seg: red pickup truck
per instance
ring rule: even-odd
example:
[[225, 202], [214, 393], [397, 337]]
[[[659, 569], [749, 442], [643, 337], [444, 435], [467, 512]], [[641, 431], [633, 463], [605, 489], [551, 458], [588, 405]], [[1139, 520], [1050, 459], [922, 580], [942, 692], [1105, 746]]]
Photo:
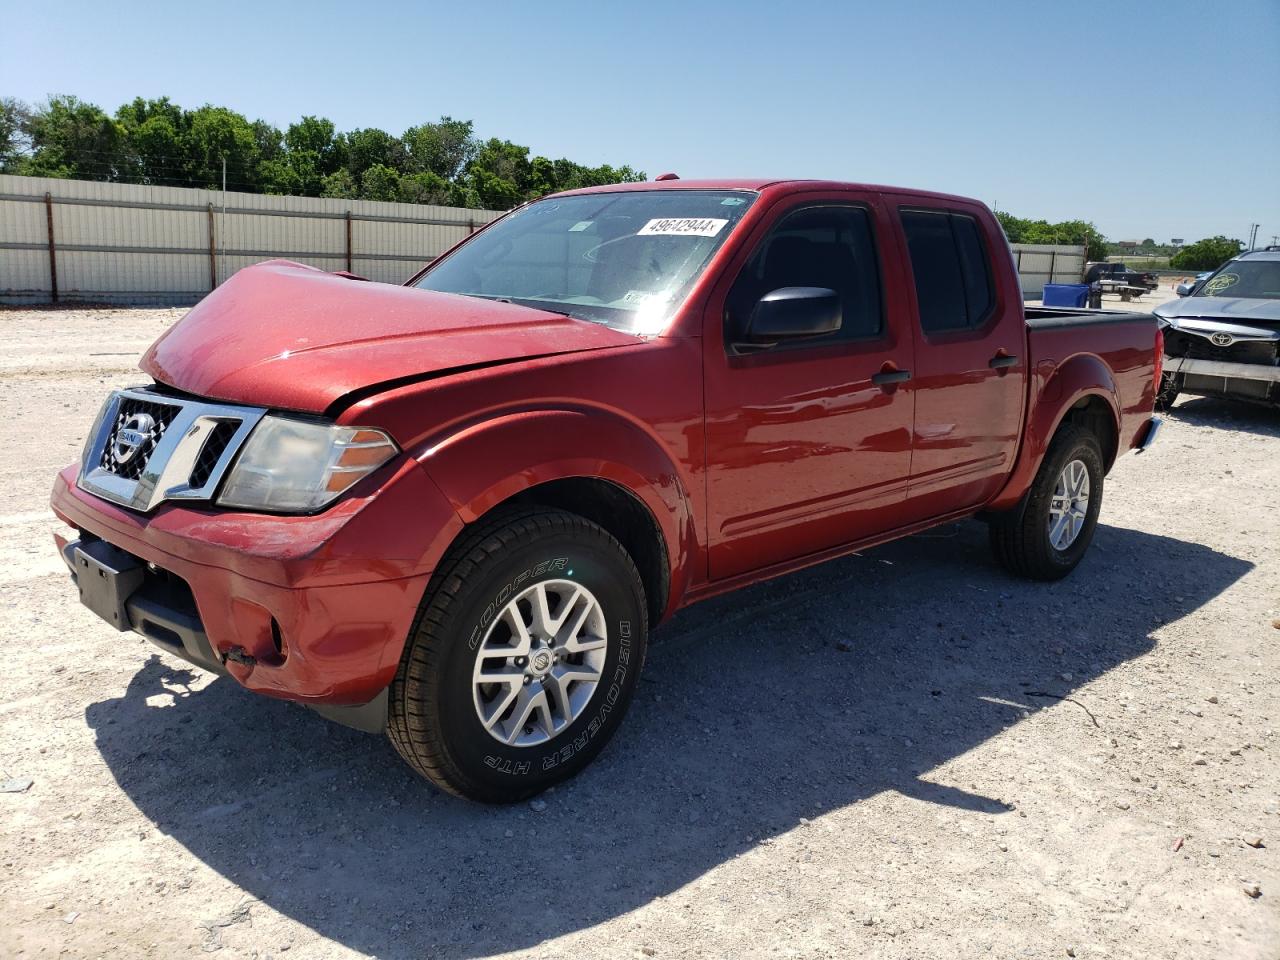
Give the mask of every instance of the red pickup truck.
[[1161, 335], [1149, 314], [1024, 309], [1008, 244], [990, 210], [972, 199], [832, 181], [664, 181], [562, 193], [518, 208], [439, 257], [404, 286], [383, 285], [277, 260], [241, 270], [159, 339], [140, 363], [153, 382], [109, 396], [89, 434], [81, 461], [57, 476], [51, 505], [75, 533], [58, 538], [83, 602], [109, 622], [259, 693], [301, 702], [355, 727], [385, 732], [411, 766], [448, 791], [487, 802], [523, 799], [582, 769], [616, 730], [638, 680], [650, 627], [688, 603], [960, 517], [985, 518], [997, 559], [1017, 575], [1054, 580], [1072, 570], [1090, 545], [1107, 472], [1119, 455], [1152, 443]]

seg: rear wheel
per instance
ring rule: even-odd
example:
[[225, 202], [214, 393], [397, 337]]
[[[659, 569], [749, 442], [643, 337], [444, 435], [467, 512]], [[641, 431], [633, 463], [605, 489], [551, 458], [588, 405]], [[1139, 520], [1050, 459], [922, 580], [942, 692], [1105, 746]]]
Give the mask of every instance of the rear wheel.
[[464, 537], [446, 556], [427, 593], [391, 688], [388, 733], [397, 750], [413, 768], [450, 793], [485, 802], [509, 802], [521, 800], [577, 773], [602, 749], [622, 720], [643, 663], [647, 634], [647, 610], [642, 582], [631, 558], [614, 537], [594, 523], [564, 511], [534, 508], [500, 515]]
[[989, 527], [992, 549], [999, 562], [1012, 573], [1032, 579], [1055, 580], [1066, 576], [1078, 565], [1091, 542], [1101, 505], [1104, 473], [1100, 446], [1094, 434], [1078, 426], [1065, 426], [1056, 436], [1020, 509], [994, 517]]

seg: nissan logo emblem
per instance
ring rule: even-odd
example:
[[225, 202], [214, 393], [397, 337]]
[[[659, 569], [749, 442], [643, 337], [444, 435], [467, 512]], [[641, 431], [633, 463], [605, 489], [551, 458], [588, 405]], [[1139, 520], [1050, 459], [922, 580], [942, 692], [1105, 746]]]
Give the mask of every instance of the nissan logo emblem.
[[122, 464], [129, 462], [150, 438], [155, 425], [154, 419], [147, 413], [135, 413], [127, 418], [117, 431], [112, 447], [112, 453], [117, 463]]

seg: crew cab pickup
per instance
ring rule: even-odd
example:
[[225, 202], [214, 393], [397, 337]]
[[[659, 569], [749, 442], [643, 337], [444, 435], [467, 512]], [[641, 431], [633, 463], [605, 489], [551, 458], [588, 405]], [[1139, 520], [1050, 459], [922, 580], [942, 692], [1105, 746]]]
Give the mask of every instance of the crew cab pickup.
[[1105, 476], [1119, 455], [1152, 443], [1160, 332], [1150, 314], [1024, 308], [1009, 248], [994, 215], [980, 202], [929, 192], [821, 181], [670, 181], [562, 193], [517, 208], [435, 260], [401, 287], [276, 260], [243, 269], [165, 333], [140, 361], [149, 383], [109, 395], [89, 433], [81, 461], [58, 474], [51, 505], [71, 529], [58, 540], [84, 603], [108, 622], [261, 694], [298, 701], [354, 726], [385, 733], [412, 767], [449, 791], [488, 802], [525, 798], [582, 769], [618, 728], [641, 671], [650, 627], [688, 603], [942, 523], [977, 516], [987, 521], [996, 558], [1013, 573], [1046, 581], [1067, 575], [1083, 558], [1098, 519]]

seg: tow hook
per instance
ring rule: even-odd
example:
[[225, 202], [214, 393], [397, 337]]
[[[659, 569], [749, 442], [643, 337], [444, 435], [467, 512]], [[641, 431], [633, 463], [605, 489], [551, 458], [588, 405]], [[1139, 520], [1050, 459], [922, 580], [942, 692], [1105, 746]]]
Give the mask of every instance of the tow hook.
[[249, 654], [240, 646], [234, 646], [222, 654], [222, 662], [232, 661], [244, 666], [253, 667], [256, 663], [256, 658]]

